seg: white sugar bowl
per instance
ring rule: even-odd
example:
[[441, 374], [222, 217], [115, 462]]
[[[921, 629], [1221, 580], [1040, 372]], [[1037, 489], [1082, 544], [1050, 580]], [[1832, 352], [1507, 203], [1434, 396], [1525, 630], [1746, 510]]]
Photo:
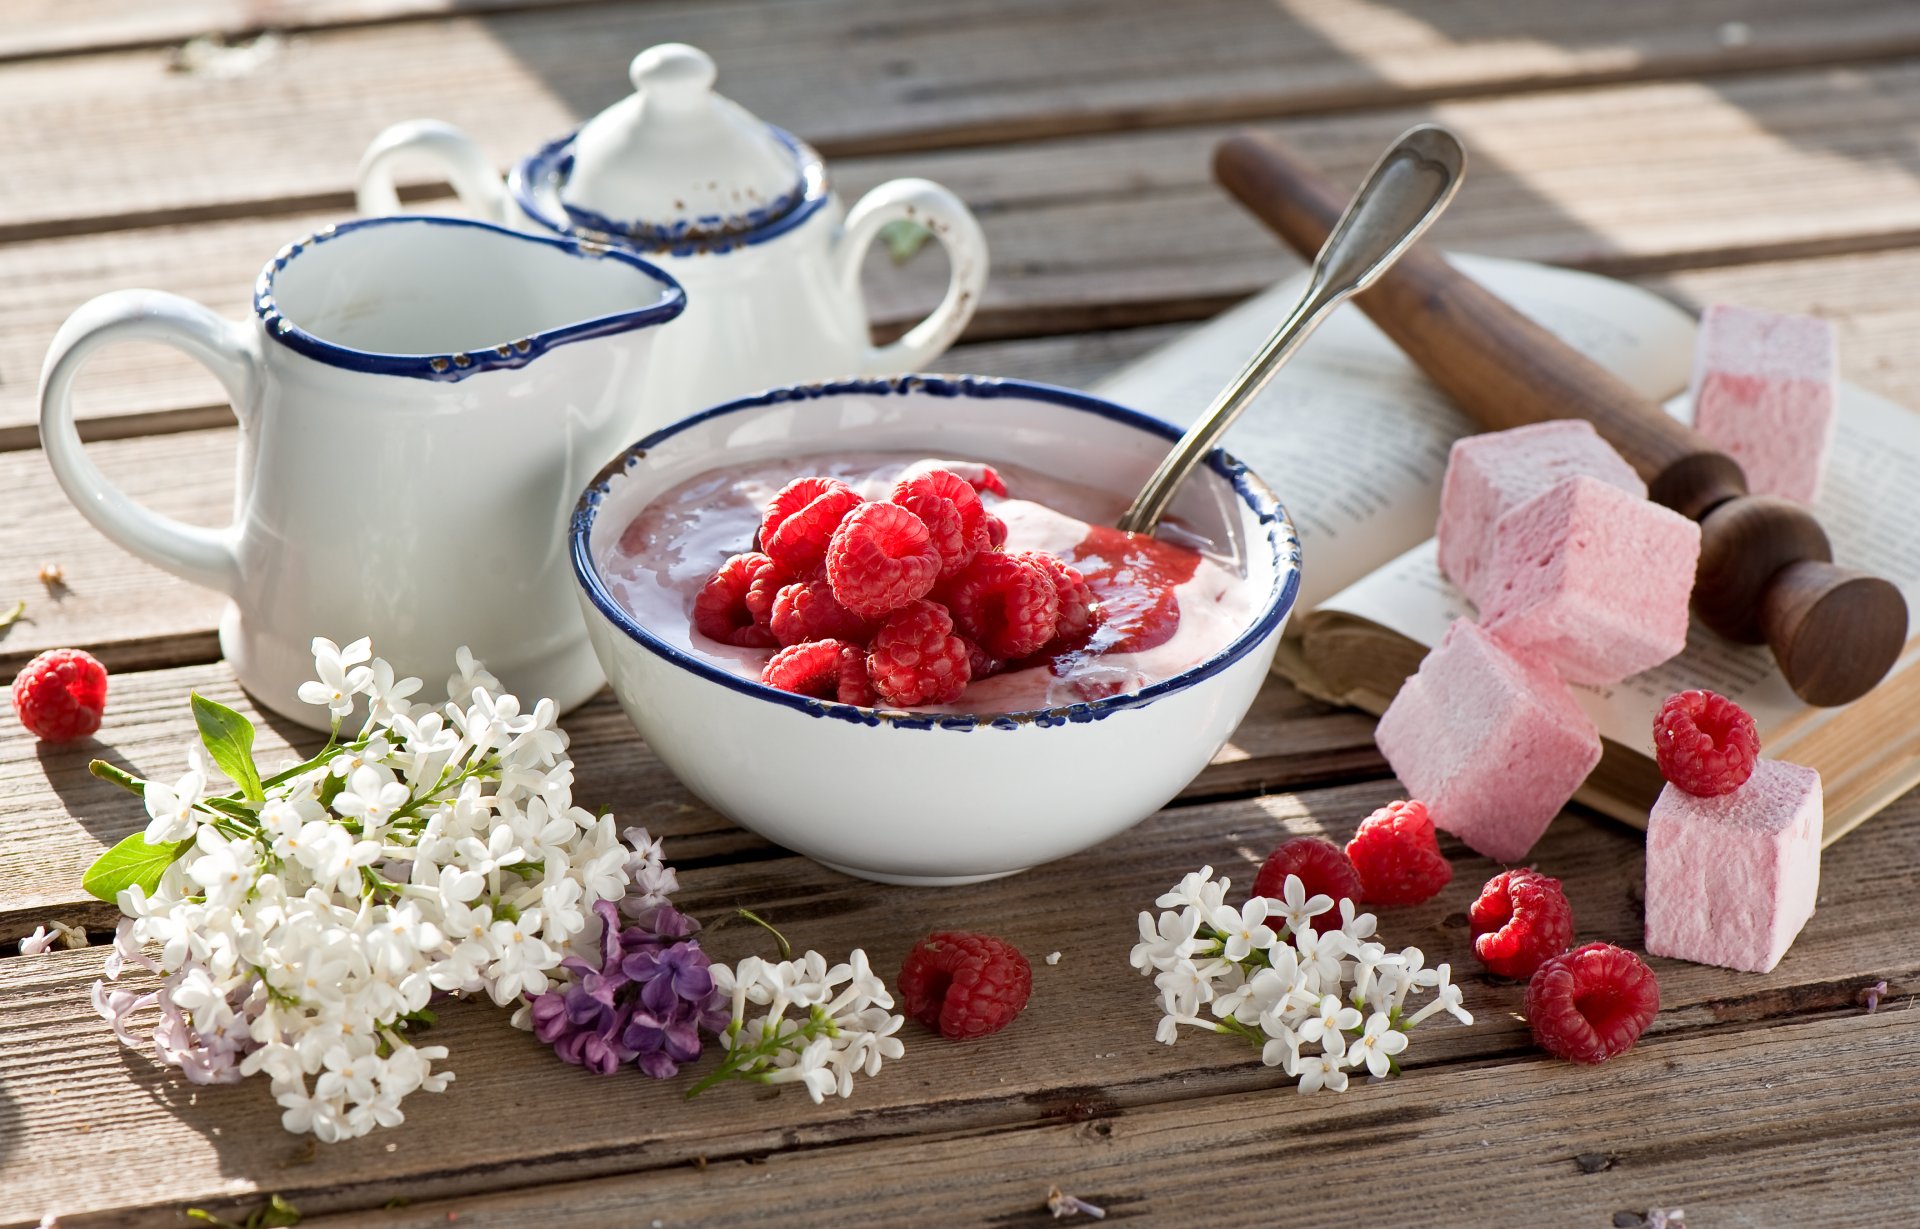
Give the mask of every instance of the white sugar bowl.
[[[985, 241], [976, 219], [952, 192], [925, 179], [898, 179], [876, 187], [847, 211], [829, 188], [824, 162], [814, 149], [714, 92], [715, 64], [704, 52], [683, 44], [662, 44], [637, 55], [630, 68], [635, 93], [520, 161], [503, 182], [474, 140], [438, 120], [414, 120], [386, 129], [367, 150], [359, 171], [358, 206], [364, 214], [398, 213], [394, 165], [420, 155], [438, 164], [469, 209], [502, 225], [600, 242], [634, 251], [666, 269], [688, 292], [686, 313], [661, 336], [642, 433], [696, 409], [768, 387], [840, 376], [891, 375], [928, 368], [959, 336], [979, 302], [989, 268]], [[883, 227], [894, 221], [918, 222], [946, 247], [951, 273], [943, 300], [931, 314], [890, 345], [873, 345], [859, 276], [864, 255]]]

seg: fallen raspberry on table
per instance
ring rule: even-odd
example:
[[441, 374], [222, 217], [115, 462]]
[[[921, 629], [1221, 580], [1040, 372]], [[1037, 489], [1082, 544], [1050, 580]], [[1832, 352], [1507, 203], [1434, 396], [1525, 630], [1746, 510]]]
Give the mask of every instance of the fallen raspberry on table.
[[947, 588], [955, 623], [988, 653], [1001, 659], [1016, 660], [1037, 652], [1055, 637], [1060, 603], [1047, 570], [1024, 558], [990, 552], [979, 555]]
[[971, 678], [968, 644], [955, 634], [951, 615], [935, 602], [917, 601], [891, 616], [875, 635], [867, 655], [867, 671], [872, 688], [880, 700], [897, 707], [949, 703], [959, 698]]
[[957, 475], [942, 468], [901, 479], [892, 492], [892, 502], [910, 510], [927, 526], [940, 559], [940, 577], [950, 577], [962, 571], [980, 551], [988, 549], [987, 515], [974, 487]]
[[1488, 970], [1498, 976], [1522, 980], [1529, 978], [1544, 961], [1567, 950], [1574, 933], [1573, 913], [1558, 880], [1527, 868], [1507, 870], [1489, 880], [1468, 911], [1475, 954]]
[[12, 684], [12, 705], [22, 725], [39, 739], [52, 743], [66, 742], [93, 734], [99, 729], [106, 700], [108, 677], [104, 666], [88, 652], [76, 649], [55, 649], [41, 653], [21, 670]]
[[1335, 907], [1312, 918], [1313, 928], [1323, 934], [1341, 928], [1344, 922], [1337, 905], [1341, 899], [1349, 899], [1358, 904], [1362, 899], [1362, 884], [1349, 859], [1339, 846], [1324, 838], [1298, 837], [1286, 842], [1274, 850], [1261, 867], [1254, 881], [1251, 895], [1283, 901], [1287, 876], [1299, 876], [1306, 897], [1323, 894], [1335, 901]]
[[1424, 802], [1403, 800], [1386, 804], [1365, 819], [1344, 849], [1360, 880], [1366, 902], [1389, 906], [1417, 904], [1434, 896], [1452, 879], [1452, 868], [1439, 849], [1433, 825]]
[[964, 932], [937, 932], [916, 943], [905, 959], [896, 983], [904, 1013], [953, 1040], [983, 1037], [1005, 1028], [1028, 1002], [1033, 976], [1029, 962], [1015, 947], [996, 937]]
[[1655, 719], [1653, 733], [1656, 758], [1662, 776], [1681, 790], [1699, 796], [1717, 796], [1733, 792], [1751, 777], [1759, 750], [1759, 739], [1754, 719], [1736, 703], [1711, 691], [1687, 690], [1668, 697]]
[[873, 630], [867, 622], [849, 611], [834, 598], [829, 582], [822, 580], [789, 583], [780, 588], [771, 608], [769, 626], [774, 638], [784, 647], [809, 641], [834, 639], [865, 643]]
[[879, 619], [928, 593], [937, 578], [940, 561], [926, 525], [910, 511], [892, 503], [867, 503], [848, 513], [835, 530], [827, 552], [827, 574], [834, 596], [843, 606], [862, 618]]
[[848, 485], [836, 479], [809, 476], [787, 484], [768, 504], [763, 513], [760, 531], [760, 549], [772, 558], [789, 578], [805, 578], [818, 569], [824, 559], [831, 536], [843, 517], [865, 501]]
[[1033, 563], [1046, 572], [1053, 583], [1058, 603], [1054, 640], [1065, 646], [1077, 646], [1084, 642], [1098, 624], [1099, 607], [1092, 588], [1080, 572], [1057, 557], [1042, 551], [1017, 552], [1013, 557]]
[[1530, 978], [1524, 1010], [1536, 1044], [1553, 1056], [1583, 1064], [1599, 1064], [1630, 1049], [1659, 1011], [1659, 987], [1653, 971], [1635, 954], [1606, 943], [1593, 943], [1547, 959]]
[[875, 706], [877, 698], [867, 666], [867, 650], [857, 645], [844, 644], [840, 652], [836, 699], [839, 703], [867, 707]]
[[786, 691], [818, 698], [837, 698], [842, 652], [850, 646], [835, 640], [820, 640], [786, 647], [775, 653], [764, 668], [761, 683]]
[[764, 554], [747, 553], [731, 556], [696, 595], [692, 615], [694, 627], [701, 634], [721, 643], [742, 647], [772, 647], [776, 642], [772, 633], [749, 607], [749, 590], [777, 572], [773, 561]]

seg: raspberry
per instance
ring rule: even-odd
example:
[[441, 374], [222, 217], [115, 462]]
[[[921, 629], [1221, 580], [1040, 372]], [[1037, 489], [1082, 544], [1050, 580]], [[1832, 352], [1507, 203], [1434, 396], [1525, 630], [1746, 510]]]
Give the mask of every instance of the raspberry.
[[838, 703], [866, 707], [875, 705], [877, 698], [867, 666], [867, 650], [856, 645], [846, 644], [841, 647], [836, 697]]
[[1359, 878], [1366, 902], [1392, 906], [1416, 904], [1434, 896], [1452, 879], [1452, 868], [1439, 850], [1433, 825], [1424, 802], [1395, 800], [1364, 819], [1345, 851]]
[[1053, 639], [1058, 620], [1059, 600], [1047, 571], [1026, 559], [997, 553], [981, 553], [951, 585], [952, 609], [957, 624], [988, 653], [1002, 659], [1020, 659], [1035, 653]]
[[1014, 557], [1033, 563], [1047, 572], [1054, 585], [1059, 605], [1054, 639], [1064, 645], [1076, 647], [1085, 641], [1098, 624], [1099, 607], [1091, 586], [1080, 572], [1055, 556], [1041, 551], [1018, 552]]
[[88, 652], [76, 649], [56, 649], [41, 653], [21, 670], [12, 684], [12, 703], [22, 726], [41, 740], [54, 743], [66, 742], [93, 734], [99, 729], [106, 700], [108, 677], [104, 666]]
[[1032, 983], [1031, 965], [1015, 947], [998, 938], [980, 933], [937, 932], [916, 943], [904, 960], [896, 985], [904, 1013], [953, 1040], [984, 1037], [1005, 1028], [1028, 1002]]
[[989, 549], [997, 550], [1004, 546], [1008, 536], [1008, 528], [1004, 520], [989, 512], [985, 518], [988, 534]]
[[762, 550], [775, 561], [789, 578], [805, 578], [821, 565], [833, 533], [843, 517], [863, 502], [859, 494], [842, 481], [810, 476], [790, 482], [768, 503], [763, 514], [759, 537]]
[[764, 668], [760, 682], [785, 691], [819, 698], [837, 698], [843, 650], [853, 646], [834, 640], [820, 640], [786, 647], [775, 653]]
[[1754, 718], [1732, 701], [1711, 691], [1691, 690], [1674, 694], [1666, 700], [1655, 719], [1653, 733], [1657, 762], [1663, 777], [1683, 791], [1700, 796], [1720, 796], [1736, 790], [1750, 778], [1760, 746]]
[[772, 632], [757, 620], [749, 605], [749, 592], [757, 581], [776, 572], [774, 562], [762, 553], [736, 554], [727, 560], [695, 597], [692, 616], [695, 629], [712, 640], [740, 647], [771, 647], [775, 642]]
[[946, 609], [932, 602], [916, 601], [892, 616], [874, 637], [867, 656], [867, 670], [873, 690], [882, 701], [897, 707], [948, 703], [958, 698], [971, 679], [967, 643], [953, 633], [953, 622]]
[[1524, 1008], [1536, 1044], [1555, 1057], [1586, 1064], [1599, 1064], [1631, 1048], [1659, 1010], [1659, 987], [1653, 971], [1635, 954], [1606, 943], [1593, 943], [1547, 959], [1530, 978]]
[[1528, 979], [1545, 960], [1566, 950], [1574, 935], [1573, 913], [1558, 880], [1526, 868], [1508, 870], [1490, 879], [1468, 911], [1475, 953], [1485, 967], [1495, 975], [1516, 979]]
[[943, 468], [965, 480], [977, 492], [990, 492], [1004, 498], [1008, 495], [1008, 488], [1002, 477], [990, 464], [950, 461], [943, 464]]
[[1359, 903], [1362, 897], [1361, 882], [1344, 852], [1332, 842], [1322, 838], [1300, 837], [1289, 840], [1277, 848], [1262, 865], [1253, 883], [1251, 895], [1282, 901], [1288, 875], [1298, 876], [1308, 897], [1323, 893], [1335, 901], [1335, 907], [1311, 920], [1314, 929], [1323, 934], [1340, 928], [1344, 923], [1337, 905], [1343, 898]]
[[834, 532], [827, 554], [827, 573], [834, 597], [847, 609], [862, 618], [881, 618], [928, 593], [937, 578], [940, 560], [926, 525], [909, 510], [890, 503], [866, 503], [849, 513]]
[[1004, 663], [988, 654], [978, 644], [961, 637], [968, 651], [970, 680], [982, 679], [998, 673], [1004, 668]]
[[833, 596], [830, 585], [824, 580], [789, 583], [779, 589], [770, 613], [769, 628], [780, 645], [789, 646], [813, 640], [839, 640], [863, 642], [869, 638], [872, 630], [866, 622], [845, 609]]
[[976, 554], [988, 547], [986, 512], [974, 488], [960, 477], [944, 469], [937, 469], [900, 480], [893, 490], [891, 501], [916, 513], [928, 527], [941, 561], [940, 576], [949, 578], [963, 570]]

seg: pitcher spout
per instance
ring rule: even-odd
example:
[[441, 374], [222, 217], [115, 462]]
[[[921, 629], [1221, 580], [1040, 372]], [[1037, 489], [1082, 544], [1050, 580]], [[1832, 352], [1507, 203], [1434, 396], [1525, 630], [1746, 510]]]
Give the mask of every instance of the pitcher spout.
[[268, 337], [311, 359], [345, 370], [455, 382], [481, 372], [524, 367], [557, 347], [667, 323], [683, 312], [687, 296], [675, 278], [636, 255], [586, 240], [531, 235], [469, 218], [395, 215], [329, 226], [281, 249], [263, 270], [255, 286], [253, 308]]

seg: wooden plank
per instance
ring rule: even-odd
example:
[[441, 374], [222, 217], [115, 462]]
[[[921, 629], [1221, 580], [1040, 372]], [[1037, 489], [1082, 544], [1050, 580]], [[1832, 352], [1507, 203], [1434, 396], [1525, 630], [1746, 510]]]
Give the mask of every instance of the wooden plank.
[[[304, 1220], [307, 1228], [438, 1229], [455, 1222], [464, 1229], [581, 1229], [658, 1217], [679, 1229], [736, 1226], [764, 1216], [792, 1229], [836, 1229], [847, 1224], [1036, 1225], [1053, 1223], [1044, 1202], [1055, 1185], [1105, 1209], [1109, 1220], [1175, 1224], [1268, 1224], [1313, 1202], [1342, 1224], [1606, 1226], [1617, 1213], [1683, 1207], [1689, 1224], [1879, 1228], [1900, 1219], [1912, 1192], [1911, 1152], [1920, 1140], [1920, 1039], [1907, 1012], [1867, 1018], [1846, 1014], [1747, 1032], [1676, 1039], [1604, 1069], [1589, 1070], [1529, 1057], [1487, 1068], [1418, 1073], [1397, 1083], [1302, 1099], [1280, 1092], [1211, 1098], [1104, 1115], [1085, 1122], [985, 1129], [713, 1162], [706, 1166], [423, 1204], [385, 1212]], [[1392, 1173], [1390, 1181], [1345, 1177], [1364, 1172]], [[1836, 1078], [1835, 1073], [1867, 1070], [1872, 1079]]]
[[[13, 1146], [0, 1157], [0, 1224], [25, 1223], [51, 1208], [67, 1226], [169, 1224], [179, 1205], [279, 1191], [310, 1213], [376, 1208], [398, 1195], [417, 1201], [679, 1166], [838, 1143], [1130, 1115], [1143, 1105], [1240, 1092], [1248, 1116], [1299, 1103], [1250, 1054], [1224, 1039], [1191, 1038], [1170, 1049], [1154, 1043], [1152, 989], [1125, 966], [1136, 911], [1184, 869], [1208, 861], [1243, 882], [1271, 846], [1293, 834], [1347, 836], [1365, 811], [1394, 795], [1391, 781], [1172, 809], [1112, 841], [1041, 872], [959, 889], [902, 889], [854, 882], [792, 856], [685, 868], [681, 904], [709, 920], [743, 905], [768, 916], [798, 944], [833, 953], [864, 945], [880, 969], [893, 970], [914, 938], [938, 927], [993, 930], [1035, 957], [1060, 950], [1058, 965], [1035, 962], [1035, 996], [1020, 1021], [984, 1045], [950, 1045], [915, 1031], [905, 1059], [846, 1101], [818, 1108], [791, 1094], [769, 1099], [735, 1088], [684, 1103], [685, 1082], [606, 1084], [558, 1064], [484, 1005], [454, 1005], [435, 1029], [460, 1077], [449, 1093], [410, 1100], [405, 1130], [314, 1151], [278, 1131], [276, 1110], [257, 1085], [193, 1090], [119, 1047], [84, 1005], [100, 956], [89, 951], [0, 960], [0, 1110]], [[1474, 974], [1463, 908], [1495, 865], [1449, 843], [1456, 881], [1432, 902], [1383, 914], [1384, 937], [1455, 964], [1478, 1022], [1471, 1029], [1444, 1025], [1418, 1037], [1406, 1080], [1390, 1093], [1365, 1092], [1328, 1110], [1404, 1143], [1408, 1125], [1380, 1095], [1462, 1098], [1443, 1070], [1492, 1062], [1519, 1073], [1468, 1096], [1452, 1129], [1500, 1113], [1487, 1103], [1510, 1093], [1579, 1130], [1571, 1107], [1629, 1095], [1648, 1122], [1682, 1115], [1649, 1091], [1672, 1066], [1662, 1039], [1701, 1036], [1728, 1056], [1740, 1051], [1745, 1024], [1848, 1011], [1861, 985], [1884, 976], [1899, 997], [1920, 989], [1920, 918], [1886, 904], [1911, 891], [1920, 871], [1920, 798], [1912, 798], [1827, 853], [1819, 911], [1779, 969], [1762, 977], [1656, 960], [1665, 1008], [1637, 1054], [1591, 1074], [1534, 1062], [1519, 1011], [1525, 989]], [[1558, 821], [1535, 850], [1535, 863], [1564, 881], [1584, 939], [1639, 944], [1639, 835], [1577, 814]], [[1806, 1075], [1854, 1096], [1876, 1080], [1903, 1085], [1912, 1026], [1902, 1019], [1898, 1054], [1847, 1068], [1872, 1075], [1840, 1080], [1818, 1054], [1741, 1065], [1746, 1099], [1714, 1111], [1744, 1118], [1788, 1112]], [[710, 951], [733, 960], [765, 938], [752, 926], [727, 926], [709, 937]], [[609, 794], [625, 819], [671, 826], [628, 787]], [[1613, 1147], [1613, 1118], [1578, 1151]], [[1862, 1044], [1887, 1022], [1850, 1029], [1848, 1043]], [[583, 797], [607, 778], [583, 765]], [[1541, 1166], [1567, 1163], [1558, 1142]], [[90, 1166], [73, 1166], [74, 1149], [84, 1147]]]
[[[1634, 75], [1698, 75], [1828, 59], [1875, 57], [1914, 33], [1909, 14], [1886, 0], [1844, 0], [1816, 14], [1788, 0], [1720, 0], [1692, 5], [1686, 13], [1638, 0], [1597, 10], [1517, 5], [1501, 0], [1452, 4], [1416, 17], [1349, 0], [1276, 0], [1282, 17], [1342, 52], [1364, 51], [1381, 86], [1463, 93], [1535, 83]], [[174, 0], [163, 6], [128, 0], [15, 0], [10, 26], [0, 33], [0, 59], [165, 45], [201, 35], [232, 39], [267, 31], [302, 32], [335, 27], [604, 4], [606, 0]], [[815, 21], [858, 17], [862, 7], [813, 5], [807, 14]], [[1269, 90], [1301, 87], [1281, 80], [1266, 85]], [[863, 8], [870, 18], [881, 11], [870, 0]], [[1271, 19], [1249, 5], [1248, 19]]]
[[[1920, 234], [1920, 149], [1904, 139], [1903, 116], [1920, 107], [1920, 62], [1848, 74], [1797, 74], [1706, 86], [1661, 84], [1450, 104], [1435, 112], [1461, 129], [1476, 153], [1464, 194], [1440, 225], [1439, 238], [1455, 247], [1626, 273], [1762, 260], [1849, 246], [1879, 249]], [[849, 195], [899, 174], [923, 172], [950, 184], [979, 209], [994, 255], [994, 273], [970, 337], [988, 339], [1188, 320], [1206, 316], [1298, 267], [1298, 262], [1210, 183], [1206, 162], [1221, 127], [841, 162], [838, 176]], [[243, 312], [258, 264], [279, 245], [325, 221], [326, 214], [299, 214], [0, 245], [0, 448], [30, 446], [38, 368], [57, 324], [86, 298], [118, 287], [141, 284], [188, 294], [229, 315]], [[150, 346], [105, 352], [83, 379], [80, 407], [95, 433], [113, 435], [218, 421], [218, 389], [185, 360]], [[1376, 152], [1418, 111], [1291, 121], [1277, 126], [1345, 183], [1355, 183]], [[868, 295], [875, 319], [891, 325], [917, 316], [936, 298], [944, 264], [932, 250], [897, 270], [875, 256]], [[1844, 309], [1853, 287], [1891, 311], [1872, 262], [1838, 263], [1819, 301]], [[1886, 334], [1890, 354], [1911, 341], [1910, 328]], [[1891, 268], [1909, 268], [1920, 256], [1887, 253]], [[1794, 285], [1823, 279], [1826, 266], [1810, 265]]]
[[[140, 799], [87, 775], [88, 761], [102, 757], [142, 776], [171, 780], [186, 770], [185, 748], [195, 737], [185, 698], [196, 691], [245, 711], [259, 726], [262, 763], [283, 763], [318, 749], [320, 738], [278, 717], [261, 714], [223, 663], [116, 675], [110, 685], [107, 723], [97, 738], [69, 746], [43, 746], [21, 735], [0, 739], [0, 821], [10, 836], [0, 847], [0, 952], [41, 923], [56, 920], [108, 930], [115, 920], [112, 907], [89, 897], [79, 885], [84, 870], [100, 852], [147, 823]], [[673, 841], [675, 859], [691, 866], [784, 854], [738, 829], [687, 792], [639, 738], [607, 691], [565, 719], [578, 774], [577, 796], [585, 806], [615, 806]], [[1372, 721], [1363, 715], [1312, 702], [1278, 679], [1270, 681], [1239, 731], [1182, 796], [1197, 799], [1379, 776], [1386, 770], [1372, 742]]]
[[[1375, 4], [1191, 0], [1174, 7], [1147, 0], [963, 0], [912, 14], [855, 0], [766, 5], [746, 0], [662, 0], [644, 5], [575, 7], [301, 34], [241, 73], [176, 71], [171, 51], [154, 49], [17, 61], [0, 81], [0, 110], [16, 119], [0, 133], [0, 158], [11, 172], [0, 188], [0, 236], [9, 239], [278, 210], [345, 207], [359, 151], [386, 123], [432, 114], [467, 127], [501, 165], [627, 92], [627, 59], [649, 43], [676, 38], [708, 47], [723, 66], [722, 87], [750, 108], [842, 156], [1372, 107], [1459, 93], [1820, 60], [1878, 58], [1920, 51], [1920, 11], [1894, 0], [1856, 0], [1811, 11], [1791, 0], [1675, 7], [1658, 0], [1578, 7], [1484, 3], [1415, 15]], [[1846, 138], [1899, 146], [1898, 105], [1868, 72], [1777, 74], [1787, 95], [1810, 76], [1851, 107]], [[1770, 99], [1788, 110], [1757, 122], [1795, 128], [1794, 99], [1777, 94], [1772, 75], [1676, 88], [1725, 99], [1733, 111]], [[1609, 136], [1641, 156], [1688, 137], [1662, 131], [1674, 118], [1663, 108]], [[1577, 100], [1547, 109], [1581, 146], [1608, 109]], [[1739, 15], [1753, 35], [1744, 45], [1723, 46], [1714, 35], [1722, 21]], [[1759, 210], [1749, 193], [1742, 211], [1789, 214], [1790, 200]], [[1896, 118], [1875, 126], [1874, 109]]]

